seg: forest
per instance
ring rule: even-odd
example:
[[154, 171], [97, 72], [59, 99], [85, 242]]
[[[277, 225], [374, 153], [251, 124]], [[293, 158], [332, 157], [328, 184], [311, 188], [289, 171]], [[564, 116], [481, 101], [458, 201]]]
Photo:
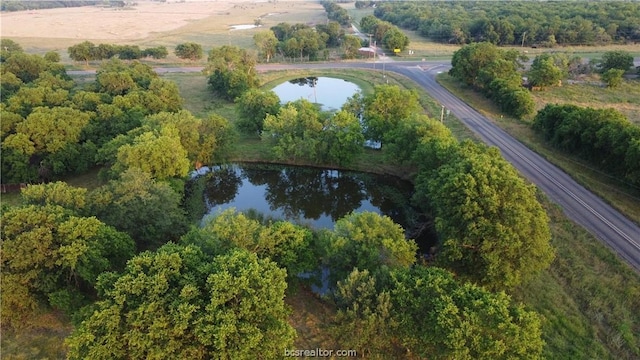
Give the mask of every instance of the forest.
[[[341, 346], [372, 358], [401, 357], [409, 352], [419, 357], [470, 359], [483, 358], [540, 358], [544, 347], [541, 316], [506, 294], [548, 268], [554, 258], [548, 217], [536, 197], [536, 192], [496, 150], [470, 141], [459, 142], [443, 124], [424, 115], [416, 94], [393, 85], [377, 85], [371, 94], [355, 96], [338, 113], [323, 113], [304, 100], [282, 105], [267, 91], [260, 90], [254, 57], [242, 49], [226, 45], [210, 50], [206, 72], [212, 93], [237, 103], [240, 120], [237, 125], [216, 114], [202, 119], [185, 110], [175, 84], [159, 77], [147, 64], [113, 59], [101, 63], [94, 80], [79, 86], [70, 79], [55, 54], [29, 55], [16, 46], [2, 56], [2, 182], [32, 182], [21, 192], [21, 205], [2, 207], [2, 326], [18, 329], [36, 315], [51, 309], [67, 314], [75, 328], [66, 341], [68, 358], [187, 358], [254, 359], [257, 352], [268, 358], [278, 358], [294, 345], [295, 331], [286, 320], [290, 310], [283, 300], [300, 284], [309, 282], [297, 275], [328, 270], [330, 292], [324, 299], [337, 307], [332, 332]], [[331, 230], [318, 230], [256, 214], [227, 211], [196, 227], [184, 206], [191, 193], [187, 174], [196, 167], [224, 162], [239, 132], [261, 135], [272, 150], [274, 161], [292, 156], [321, 165], [348, 164], [365, 137], [380, 141], [384, 155], [393, 162], [416, 168], [414, 204], [432, 218], [440, 243], [437, 258], [425, 264], [413, 240], [405, 238], [404, 230], [389, 218], [373, 213], [352, 213], [337, 221]], [[90, 191], [58, 181], [63, 175], [80, 174], [98, 165], [105, 184]]]
[[[98, 1], [92, 0], [56, 0], [52, 1], [48, 0], [32, 0], [26, 1], [22, 0], [8, 0], [2, 2], [0, 5], [0, 11], [16, 11], [31, 10], [44, 9], [61, 8], [87, 6], [95, 6]], [[102, 2], [105, 6], [116, 7], [124, 7], [127, 1], [119, 0], [103, 0]]]
[[636, 2], [544, 2], [544, 6], [535, 1], [506, 1], [497, 6], [495, 2], [488, 1], [394, 2], [376, 2], [374, 15], [380, 19], [394, 24], [402, 28], [416, 31], [421, 35], [437, 42], [452, 44], [467, 44], [473, 42], [488, 42], [502, 46], [511, 45], [541, 47], [549, 47], [571, 45], [600, 45], [616, 43], [637, 43], [640, 39], [640, 5]]

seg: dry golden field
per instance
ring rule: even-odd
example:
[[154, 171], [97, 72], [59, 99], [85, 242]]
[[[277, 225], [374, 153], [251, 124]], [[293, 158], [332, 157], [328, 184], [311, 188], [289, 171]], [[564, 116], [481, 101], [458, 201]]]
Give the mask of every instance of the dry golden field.
[[40, 52], [54, 50], [65, 52], [67, 47], [87, 40], [97, 43], [110, 43], [137, 44], [143, 46], [165, 45], [170, 48], [181, 42], [192, 41], [202, 44], [205, 48], [223, 45], [229, 43], [248, 46], [252, 44], [252, 37], [256, 29], [233, 30], [233, 25], [252, 25], [256, 19], [260, 18], [265, 29], [281, 22], [301, 22], [311, 24], [327, 21], [323, 7], [319, 3], [300, 0], [276, 1], [221, 0], [186, 0], [181, 2], [171, 1], [164, 3], [146, 0], [141, 0], [136, 5], [122, 9], [95, 6], [12, 12], [4, 12], [0, 14], [1, 26], [1, 36], [16, 41], [29, 51]]

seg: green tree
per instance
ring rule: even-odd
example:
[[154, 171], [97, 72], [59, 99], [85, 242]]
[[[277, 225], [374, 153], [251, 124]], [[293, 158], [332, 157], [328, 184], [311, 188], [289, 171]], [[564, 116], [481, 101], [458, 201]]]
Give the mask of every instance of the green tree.
[[46, 184], [29, 185], [21, 191], [21, 196], [24, 203], [43, 206], [48, 205], [57, 205], [74, 211], [78, 213], [85, 207], [86, 203], [87, 189], [83, 188], [79, 188], [71, 186], [64, 182], [59, 181]]
[[375, 27], [380, 20], [373, 15], [368, 15], [363, 17], [360, 21], [360, 25], [361, 29], [364, 33], [372, 33], [375, 31]]
[[527, 310], [521, 305], [514, 304], [510, 297], [503, 292], [492, 293], [481, 287], [467, 283], [461, 285], [455, 281], [451, 273], [435, 267], [428, 268], [417, 266], [410, 269], [399, 269], [391, 273], [391, 300], [392, 318], [398, 322], [397, 333], [401, 342], [414, 355], [436, 359], [541, 359], [544, 342], [542, 338], [541, 319], [535, 312]]
[[221, 95], [225, 98], [231, 101], [238, 97], [248, 90], [256, 87], [259, 83], [255, 69], [256, 59], [245, 50], [234, 46], [223, 46], [221, 47], [212, 49], [209, 53], [208, 63], [205, 72], [210, 75], [208, 83], [213, 91]]
[[487, 149], [469, 142], [463, 142], [450, 161], [438, 169], [433, 175], [427, 172], [419, 174], [416, 183], [416, 200], [426, 198], [435, 211], [435, 222], [441, 245], [439, 256], [441, 263], [455, 270], [456, 274], [493, 289], [505, 289], [522, 283], [549, 266], [554, 256], [550, 241], [550, 232], [546, 213], [536, 198], [535, 188], [531, 185], [526, 185], [515, 169], [501, 157], [499, 151], [494, 148]]
[[42, 57], [38, 55], [27, 54], [20, 52], [16, 52], [3, 62], [3, 79], [5, 71], [12, 73], [16, 76], [24, 83], [28, 83], [32, 82], [38, 78], [42, 72], [48, 70], [49, 63]]
[[324, 263], [331, 271], [331, 278], [335, 281], [345, 279], [353, 269], [367, 270], [374, 274], [384, 269], [405, 268], [415, 263], [416, 259], [417, 246], [414, 241], [405, 239], [404, 232], [401, 226], [395, 223], [388, 216], [382, 216], [372, 212], [350, 213], [335, 223], [333, 233], [322, 238], [322, 247], [325, 253], [324, 257]]
[[68, 48], [68, 53], [70, 58], [75, 61], [84, 61], [88, 67], [89, 60], [94, 60], [95, 54], [95, 44], [89, 41], [84, 41], [84, 42], [74, 45]]
[[616, 50], [614, 51], [609, 51], [604, 53], [602, 59], [600, 66], [602, 72], [612, 69], [617, 69], [621, 70], [625, 72], [633, 66], [633, 56], [629, 53], [625, 51], [621, 50]]
[[10, 39], [3, 37], [0, 41], [0, 63], [6, 61], [11, 55], [15, 53], [19, 53], [24, 52], [20, 44]]
[[402, 51], [408, 46], [410, 42], [408, 37], [406, 34], [396, 27], [392, 27], [387, 31], [385, 33], [382, 42], [386, 48], [394, 52], [396, 48]]
[[83, 128], [88, 124], [90, 115], [69, 107], [56, 107], [52, 108], [38, 107], [22, 122], [16, 125], [16, 133], [23, 134], [32, 142], [36, 152], [41, 153], [54, 153], [65, 147], [65, 145], [78, 142]]
[[232, 249], [239, 248], [256, 254], [260, 258], [268, 258], [287, 269], [289, 280], [293, 280], [297, 275], [305, 271], [315, 270], [318, 264], [311, 254], [311, 241], [313, 236], [310, 230], [284, 221], [269, 222], [264, 224], [242, 213], [238, 213], [233, 209], [228, 209], [211, 218], [202, 228], [192, 230], [182, 238], [183, 243], [199, 245], [206, 253], [215, 255], [225, 253]]
[[258, 89], [249, 89], [236, 99], [236, 111], [239, 118], [236, 123], [239, 130], [246, 133], [259, 135], [263, 129], [265, 117], [270, 114], [274, 115], [278, 114], [280, 107], [280, 99], [272, 90], [266, 91]]
[[196, 43], [190, 42], [182, 43], [177, 45], [175, 49], [175, 53], [179, 58], [184, 59], [188, 59], [193, 61], [201, 59], [203, 56], [203, 50], [201, 45]]
[[419, 102], [417, 93], [407, 90], [403, 90], [394, 85], [379, 85], [374, 88], [374, 93], [364, 97], [364, 108], [363, 119], [365, 130], [365, 135], [368, 139], [376, 141], [383, 141], [385, 134], [395, 128], [399, 122], [404, 120], [414, 113], [422, 113], [423, 110]]
[[268, 63], [275, 53], [277, 48], [278, 40], [272, 30], [263, 30], [265, 31], [260, 31], [253, 35], [253, 39], [255, 44], [260, 54]]
[[319, 111], [313, 104], [303, 99], [289, 103], [280, 109], [277, 115], [267, 115], [264, 122], [264, 130], [262, 133], [262, 140], [273, 144], [272, 150], [276, 158], [281, 159], [291, 159], [295, 162], [298, 158], [316, 162], [320, 160], [320, 155], [318, 151], [320, 145], [323, 126], [323, 122]]
[[110, 181], [108, 184], [93, 191], [89, 195], [87, 202], [89, 206], [88, 213], [94, 215], [106, 223], [128, 234], [135, 240], [138, 250], [154, 249], [169, 241], [174, 241], [187, 231], [188, 226], [184, 210], [180, 207], [181, 195], [174, 191], [168, 184], [154, 180], [150, 175], [137, 168], [131, 168], [122, 173], [118, 179]]
[[356, 58], [359, 54], [359, 50], [362, 45], [360, 38], [358, 36], [350, 35], [345, 35], [344, 39], [343, 39], [341, 48], [342, 48], [344, 59], [352, 59]]
[[388, 291], [379, 291], [376, 286], [376, 279], [366, 270], [361, 271], [354, 269], [345, 280], [338, 282], [334, 297], [338, 309], [336, 314], [333, 332], [340, 345], [355, 350], [363, 356], [374, 358], [378, 357], [382, 358], [389, 357], [393, 352], [394, 338], [397, 325], [391, 317], [391, 299]]
[[606, 83], [608, 87], [613, 88], [617, 87], [622, 84], [623, 80], [623, 78], [624, 70], [613, 68], [611, 68], [603, 73], [600, 78]]
[[[436, 149], [432, 148], [432, 142], [440, 142], [443, 144], [454, 144], [455, 140], [449, 129], [438, 121], [428, 118], [426, 115], [415, 113], [397, 124], [394, 128], [384, 134], [384, 144], [385, 142], [384, 155], [391, 161], [398, 164], [416, 163], [420, 166], [425, 166], [427, 161], [438, 156]], [[422, 149], [417, 153], [422, 146]]]
[[168, 55], [168, 51], [166, 47], [164, 46], [158, 46], [160, 47], [147, 48], [142, 51], [142, 56], [147, 57], [151, 57], [155, 59], [163, 59], [167, 57]]
[[122, 172], [129, 168], [137, 168], [152, 175], [153, 177], [161, 180], [173, 177], [185, 177], [189, 170], [190, 166], [186, 151], [180, 142], [180, 137], [177, 129], [173, 126], [165, 126], [159, 132], [146, 132], [134, 138], [132, 143], [123, 145], [118, 150], [117, 159], [112, 169], [118, 172]]
[[365, 140], [360, 122], [356, 116], [346, 110], [342, 110], [330, 116], [325, 120], [322, 132], [321, 153], [324, 160], [330, 163], [343, 166], [352, 163], [363, 150]]
[[70, 359], [121, 359], [134, 358], [157, 359], [256, 359], [256, 354], [267, 359], [282, 357], [284, 349], [292, 347], [295, 331], [288, 323], [288, 310], [284, 302], [286, 285], [284, 271], [268, 259], [257, 259], [255, 255], [240, 250], [212, 258], [194, 246], [183, 247], [170, 244], [153, 253], [147, 252], [133, 258], [122, 275], [106, 274], [100, 277], [101, 300], [96, 305], [96, 309], [67, 340]]
[[326, 24], [318, 24], [316, 27], [316, 31], [327, 34], [327, 38], [325, 42], [327, 47], [335, 47], [340, 45], [340, 41], [344, 38], [345, 34], [344, 30], [341, 28], [340, 24], [336, 21], [330, 21]]
[[534, 86], [544, 87], [557, 85], [564, 76], [562, 69], [555, 64], [555, 61], [553, 56], [549, 54], [541, 54], [535, 58], [528, 74], [529, 82]]
[[95, 218], [79, 217], [70, 211], [54, 205], [39, 206], [32, 205], [23, 207], [13, 207], [1, 214], [2, 244], [2, 285], [1, 300], [3, 324], [13, 326], [20, 326], [20, 321], [35, 314], [42, 305], [46, 304], [63, 310], [70, 314], [84, 304], [100, 273], [113, 270], [118, 271], [133, 254], [133, 241], [125, 234], [118, 232]]

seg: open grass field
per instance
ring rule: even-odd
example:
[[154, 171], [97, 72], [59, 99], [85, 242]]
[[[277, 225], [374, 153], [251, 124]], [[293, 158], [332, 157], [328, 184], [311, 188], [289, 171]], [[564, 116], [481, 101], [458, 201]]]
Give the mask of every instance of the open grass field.
[[600, 108], [614, 108], [620, 111], [633, 123], [640, 125], [640, 79], [626, 80], [617, 88], [610, 88], [595, 84], [584, 83], [564, 85], [560, 87], [554, 87], [548, 88], [542, 91], [537, 91], [531, 92], [535, 99], [537, 111], [549, 103], [568, 104], [572, 104], [585, 107]]
[[[517, 139], [562, 169], [583, 185], [595, 193], [637, 223], [640, 223], [640, 189], [634, 188], [627, 184], [596, 169], [590, 164], [578, 158], [558, 151], [549, 145], [531, 129], [531, 120], [517, 120], [501, 113], [495, 104], [470, 88], [452, 78], [447, 74], [440, 74], [437, 80], [450, 91], [500, 126]], [[557, 99], [550, 94], [546, 95], [551, 102], [573, 102], [569, 99], [563, 99], [561, 94], [569, 92], [563, 88], [553, 90], [558, 92]], [[595, 104], [601, 99], [603, 106], [609, 95], [592, 95]], [[584, 103], [588, 103], [589, 93], [585, 91], [580, 97]], [[540, 108], [543, 100], [536, 95]], [[579, 89], [570, 91], [579, 94]], [[620, 98], [627, 95], [619, 94]], [[579, 85], [584, 87], [589, 85]]]
[[[326, 14], [319, 2], [299, 0], [275, 1], [223, 0], [192, 0], [159, 2], [147, 0], [142, 0], [130, 7], [119, 9], [94, 6], [88, 7], [49, 9], [43, 10], [2, 13], [1, 30], [2, 36], [18, 42], [29, 52], [42, 53], [49, 51], [59, 51], [64, 62], [71, 62], [66, 53], [69, 46], [88, 40], [97, 44], [102, 43], [132, 44], [147, 47], [164, 45], [169, 49], [170, 54], [168, 58], [160, 63], [181, 63], [179, 59], [173, 55], [173, 49], [177, 44], [189, 41], [196, 42], [202, 45], [206, 51], [213, 47], [231, 44], [245, 48], [253, 48], [252, 36], [258, 31], [276, 25], [281, 22], [302, 23], [313, 25], [327, 22]], [[234, 30], [233, 25], [253, 25], [258, 18], [263, 24], [260, 28]]]

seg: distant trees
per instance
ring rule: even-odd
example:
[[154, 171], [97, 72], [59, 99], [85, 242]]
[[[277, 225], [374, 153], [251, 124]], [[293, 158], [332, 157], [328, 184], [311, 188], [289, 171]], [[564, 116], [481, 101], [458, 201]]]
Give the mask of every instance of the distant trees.
[[327, 13], [328, 19], [335, 21], [341, 25], [346, 26], [350, 24], [350, 20], [351, 18], [348, 13], [346, 9], [343, 8], [334, 1], [323, 0], [321, 3]]
[[205, 70], [209, 76], [208, 84], [214, 92], [231, 101], [240, 96], [249, 89], [257, 87], [258, 83], [257, 73], [255, 72], [256, 59], [245, 50], [234, 46], [225, 46], [212, 49], [209, 53], [207, 66]]
[[175, 53], [179, 58], [184, 59], [192, 60], [193, 61], [201, 59], [203, 56], [203, 50], [201, 45], [196, 43], [190, 42], [182, 43], [177, 45], [175, 49]]
[[265, 30], [256, 33], [253, 37], [255, 45], [257, 46], [260, 55], [268, 62], [269, 62], [276, 52], [278, 40], [272, 30]]
[[603, 73], [611, 69], [615, 69], [622, 70], [623, 73], [633, 66], [633, 56], [629, 53], [625, 51], [620, 50], [616, 51], [609, 51], [604, 53], [600, 64], [600, 68]]
[[68, 48], [68, 53], [70, 58], [75, 61], [84, 61], [88, 66], [88, 62], [92, 60], [103, 60], [110, 59], [117, 56], [120, 60], [134, 60], [146, 57], [151, 57], [155, 59], [160, 59], [165, 58], [168, 54], [166, 47], [162, 46], [151, 48], [142, 49], [136, 45], [128, 45], [100, 44], [96, 45], [89, 41], [85, 41]]
[[350, 35], [345, 35], [345, 36], [342, 42], [342, 47], [343, 55], [345, 59], [351, 59], [356, 58], [359, 54], [359, 50], [362, 45], [360, 38], [358, 36]]
[[608, 87], [613, 88], [614, 88], [622, 84], [623, 80], [624, 70], [613, 68], [606, 71], [601, 75], [601, 79], [606, 83]]
[[555, 147], [580, 157], [591, 162], [615, 176], [621, 177], [632, 184], [640, 185], [640, 161], [638, 161], [640, 152], [640, 128], [632, 124], [623, 114], [613, 109], [600, 109], [584, 108], [572, 105], [554, 105], [550, 104], [538, 112], [534, 120], [533, 128]]
[[373, 34], [374, 39], [380, 44], [382, 44], [387, 48], [392, 51], [397, 48], [403, 51], [409, 44], [409, 39], [399, 28], [389, 22], [380, 20], [372, 15], [367, 15], [361, 19], [360, 24], [361, 30], [365, 33]]
[[583, 3], [561, 4], [551, 4], [541, 7], [534, 3], [524, 2], [512, 2], [496, 7], [489, 3], [462, 2], [458, 3], [442, 2], [385, 2], [377, 4], [374, 14], [380, 20], [392, 23], [403, 28], [416, 31], [423, 36], [442, 43], [466, 44], [474, 42], [489, 42], [496, 45], [540, 46], [573, 45], [593, 45], [613, 43], [632, 42], [640, 39], [637, 18], [640, 13], [640, 6], [636, 3], [610, 3], [589, 4]]
[[559, 58], [549, 54], [540, 54], [534, 59], [529, 72], [528, 73], [528, 79], [531, 85], [541, 87], [556, 86], [563, 78], [567, 76], [566, 69], [566, 64], [558, 64]]
[[[500, 106], [501, 110], [513, 116], [521, 118], [530, 114], [534, 111], [535, 105], [531, 96], [522, 86], [521, 76], [517, 70], [522, 67], [521, 61], [526, 60], [515, 50], [502, 50], [489, 42], [467, 44], [453, 54], [452, 67], [449, 72], [450, 75], [482, 92]], [[538, 69], [534, 69], [534, 77], [540, 74], [540, 80], [545, 73]], [[544, 62], [539, 60], [539, 64]]]

